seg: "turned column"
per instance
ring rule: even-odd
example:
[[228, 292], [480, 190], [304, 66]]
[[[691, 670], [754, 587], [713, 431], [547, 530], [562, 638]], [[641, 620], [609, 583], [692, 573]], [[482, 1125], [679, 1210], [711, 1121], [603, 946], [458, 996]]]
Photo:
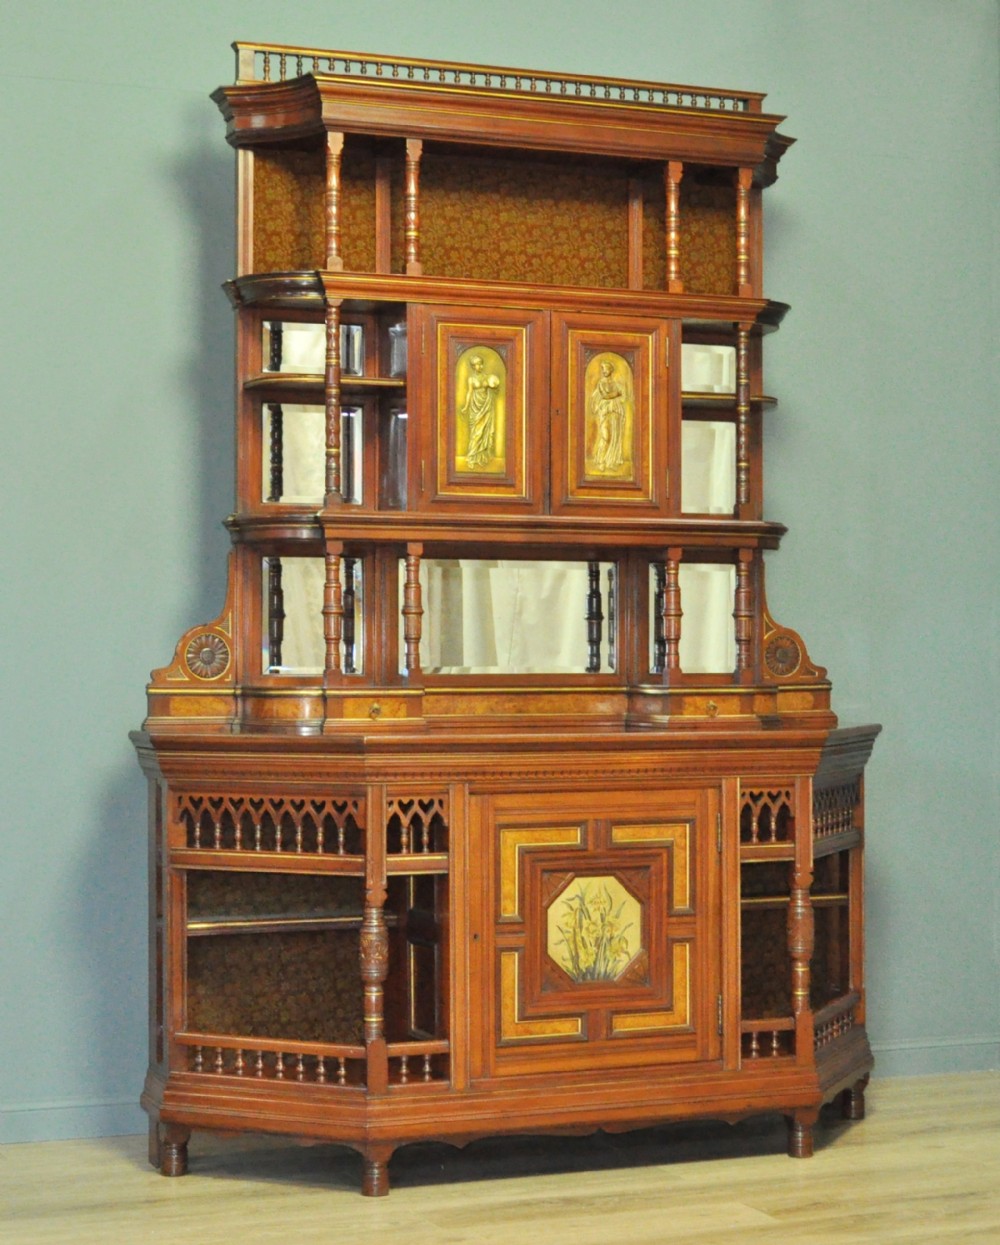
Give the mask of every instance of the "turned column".
[[324, 383], [325, 387], [325, 506], [342, 504], [342, 475], [341, 396], [340, 313], [339, 304], [331, 303], [327, 308], [325, 321], [326, 345]]
[[322, 611], [324, 626], [325, 654], [325, 673], [328, 681], [331, 675], [337, 676], [342, 672], [341, 653], [341, 641], [343, 637], [344, 607], [341, 560], [343, 552], [343, 542], [332, 541], [327, 544], [325, 556], [325, 570], [324, 599]]
[[344, 141], [344, 134], [340, 132], [328, 132], [326, 154], [325, 219], [325, 258], [327, 270], [342, 271], [344, 266], [341, 250], [341, 193], [342, 187], [341, 164]]
[[750, 276], [750, 194], [753, 176], [753, 170], [749, 168], [740, 168], [737, 173], [736, 188], [737, 203], [736, 218], [736, 246], [737, 294], [741, 297], [751, 297], [753, 292]]
[[752, 663], [753, 599], [751, 573], [754, 553], [747, 549], [740, 549], [737, 554], [736, 569], [736, 584], [734, 602], [735, 638], [736, 642], [736, 677], [739, 682], [750, 672]]
[[682, 549], [675, 547], [667, 549], [667, 555], [664, 567], [663, 596], [663, 636], [664, 670], [665, 677], [669, 679], [670, 673], [680, 670], [679, 648], [682, 614], [679, 580], [679, 571]]
[[670, 161], [667, 165], [665, 174], [666, 190], [666, 287], [668, 293], [684, 293], [684, 284], [680, 276], [680, 186], [684, 167], [682, 162]]
[[406, 266], [405, 270], [408, 275], [422, 275], [423, 270], [420, 260], [419, 181], [420, 164], [423, 146], [422, 139], [407, 139], [406, 147], [404, 206], [404, 230]]
[[405, 653], [405, 665], [408, 676], [420, 675], [421, 671], [419, 648], [422, 634], [422, 596], [419, 575], [423, 548], [422, 544], [408, 544], [405, 561], [404, 597], [402, 611], [403, 618]]
[[600, 583], [600, 566], [598, 561], [588, 561], [588, 589], [586, 605], [586, 617], [588, 640], [588, 660], [586, 673], [599, 673], [601, 666], [601, 648], [603, 633], [603, 617]]
[[741, 323], [737, 327], [736, 366], [737, 430], [737, 500], [739, 506], [747, 505], [750, 498], [749, 475], [750, 471], [749, 452], [750, 424], [749, 325]]

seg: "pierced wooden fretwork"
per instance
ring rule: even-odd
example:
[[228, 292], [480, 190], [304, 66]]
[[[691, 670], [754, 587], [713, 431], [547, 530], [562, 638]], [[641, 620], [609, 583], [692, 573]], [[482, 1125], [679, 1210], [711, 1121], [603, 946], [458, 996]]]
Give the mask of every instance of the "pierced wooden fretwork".
[[409, 797], [391, 797], [387, 800], [386, 815], [386, 834], [387, 852], [391, 855], [424, 855], [448, 852], [448, 801], [445, 795], [422, 795]]
[[786, 787], [770, 790], [744, 790], [741, 794], [740, 827], [740, 844], [769, 844], [789, 842], [794, 838], [793, 792]]
[[814, 1045], [817, 1050], [821, 1049], [853, 1029], [856, 1023], [855, 1004], [853, 997], [847, 1006], [830, 1016], [828, 1008], [818, 1015], [814, 1033]]
[[177, 797], [176, 820], [185, 830], [184, 846], [190, 850], [291, 853], [299, 855], [357, 856], [364, 852], [365, 801], [362, 796], [296, 798], [241, 795], [186, 794]]
[[848, 832], [855, 828], [857, 810], [861, 801], [860, 781], [856, 781], [815, 791], [813, 799], [813, 838], [821, 839]]

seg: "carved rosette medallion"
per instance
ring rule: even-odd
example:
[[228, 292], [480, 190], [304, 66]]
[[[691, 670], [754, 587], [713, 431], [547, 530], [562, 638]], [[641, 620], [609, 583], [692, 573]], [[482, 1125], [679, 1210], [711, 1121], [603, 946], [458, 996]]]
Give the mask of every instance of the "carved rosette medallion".
[[193, 637], [185, 651], [185, 662], [191, 674], [200, 679], [211, 680], [221, 677], [229, 668], [231, 657], [229, 647], [221, 636], [213, 632], [203, 632]]
[[764, 655], [765, 666], [772, 677], [785, 678], [795, 673], [802, 661], [802, 652], [797, 640], [787, 633], [780, 632], [771, 636], [765, 644]]

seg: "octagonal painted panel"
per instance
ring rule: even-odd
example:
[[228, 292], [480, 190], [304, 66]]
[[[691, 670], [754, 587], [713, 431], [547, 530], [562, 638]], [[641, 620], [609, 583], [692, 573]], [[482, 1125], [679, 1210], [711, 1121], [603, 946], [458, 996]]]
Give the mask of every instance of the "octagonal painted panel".
[[617, 981], [623, 975], [642, 948], [642, 909], [640, 903], [614, 875], [576, 876], [553, 899], [546, 911], [548, 956], [576, 983]]

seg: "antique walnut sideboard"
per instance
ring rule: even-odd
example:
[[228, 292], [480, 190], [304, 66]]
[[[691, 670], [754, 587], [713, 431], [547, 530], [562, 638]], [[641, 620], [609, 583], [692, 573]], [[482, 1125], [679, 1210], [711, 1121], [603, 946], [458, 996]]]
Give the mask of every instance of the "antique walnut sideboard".
[[871, 1062], [863, 985], [863, 773], [878, 727], [838, 729], [825, 672], [765, 603], [764, 551], [776, 549], [785, 528], [762, 517], [763, 340], [788, 310], [762, 295], [762, 196], [789, 144], [759, 94], [237, 43], [238, 82], [214, 93], [238, 156], [237, 271], [227, 288], [237, 327], [236, 495], [227, 599], [218, 619], [190, 629], [148, 687], [148, 718], [134, 738], [150, 791], [150, 1066], [142, 1100], [151, 1120], [151, 1158], [168, 1176], [184, 1173], [192, 1130], [257, 1131], [345, 1143], [361, 1152], [365, 1194], [387, 1193], [389, 1156], [406, 1141], [634, 1127], [661, 1121], [779, 1111], [788, 1118], [791, 1154], [808, 1156], [820, 1105], [838, 1095], [849, 1118], [861, 1118]]

